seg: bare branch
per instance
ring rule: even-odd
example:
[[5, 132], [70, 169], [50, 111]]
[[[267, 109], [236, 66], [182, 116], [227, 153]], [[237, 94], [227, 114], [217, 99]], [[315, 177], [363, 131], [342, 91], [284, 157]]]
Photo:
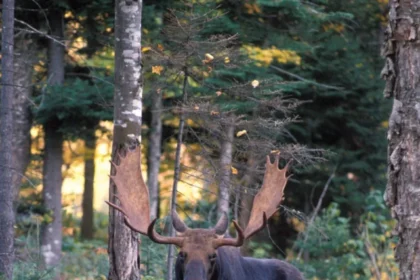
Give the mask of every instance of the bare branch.
[[[322, 202], [328, 189], [331, 182], [335, 175], [338, 165], [336, 165], [333, 170], [333, 171], [328, 179], [318, 200], [318, 202], [310, 219], [307, 224], [306, 235], [305, 233], [304, 241], [304, 245], [305, 245], [309, 236], [309, 231], [312, 226], [314, 221], [318, 214], [321, 208]], [[297, 260], [300, 260], [301, 256], [303, 252], [303, 248], [301, 248], [297, 256]]]
[[276, 66], [272, 65], [269, 67], [281, 73], [302, 81], [312, 84], [316, 86], [325, 88], [330, 89], [338, 90], [342, 90], [345, 88], [333, 86], [320, 83], [310, 80], [309, 80], [298, 75], [285, 70]]

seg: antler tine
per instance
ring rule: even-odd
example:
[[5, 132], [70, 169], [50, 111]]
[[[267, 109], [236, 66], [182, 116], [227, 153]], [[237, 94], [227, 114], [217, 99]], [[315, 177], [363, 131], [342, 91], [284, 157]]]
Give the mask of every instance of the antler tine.
[[[119, 206], [115, 204], [108, 201], [105, 201], [105, 203], [106, 203], [110, 206], [124, 214], [126, 217], [127, 215], [124, 210], [125, 209], [123, 209]], [[114, 197], [118, 198], [115, 194]]]
[[269, 218], [277, 211], [277, 207], [283, 199], [284, 189], [286, 185], [288, 178], [286, 175], [290, 161], [283, 169], [279, 169], [279, 164], [280, 154], [278, 153], [275, 157], [274, 163], [271, 163], [270, 156], [267, 154], [266, 165], [266, 169], [262, 186], [254, 199], [250, 217], [248, 224], [245, 230], [245, 238], [248, 238], [260, 230], [265, 227]]
[[150, 239], [156, 243], [163, 244], [173, 244], [179, 247], [181, 247], [183, 243], [184, 239], [183, 237], [169, 237], [163, 236], [159, 234], [155, 231], [154, 226], [157, 220], [157, 218], [152, 221], [152, 222], [149, 226], [147, 231], [147, 235], [148, 235]]
[[259, 227], [256, 227], [251, 230], [252, 229], [248, 229], [250, 223], [248, 223], [248, 227], [247, 225], [245, 236], [246, 234], [246, 239], [250, 238], [252, 236], [256, 233], [263, 229], [267, 224], [267, 216], [265, 212], [263, 212], [262, 217], [263, 218], [262, 222]]
[[245, 238], [244, 233], [242, 229], [234, 219], [233, 222], [233, 223], [237, 232], [237, 237], [235, 238], [222, 238], [216, 239], [213, 241], [213, 245], [215, 249], [222, 246], [231, 246], [238, 247], [242, 246], [245, 240]]
[[[118, 199], [121, 205], [119, 206], [111, 202], [107, 202], [110, 206], [124, 214], [126, 224], [133, 230], [143, 234], [147, 234], [147, 230], [150, 223], [150, 213], [148, 189], [143, 179], [141, 171], [141, 151], [139, 145], [134, 151], [127, 150], [125, 157], [118, 152], [114, 159], [111, 163], [116, 171], [114, 176], [109, 176], [115, 184], [118, 194]], [[118, 166], [115, 161], [116, 159], [120, 160]]]

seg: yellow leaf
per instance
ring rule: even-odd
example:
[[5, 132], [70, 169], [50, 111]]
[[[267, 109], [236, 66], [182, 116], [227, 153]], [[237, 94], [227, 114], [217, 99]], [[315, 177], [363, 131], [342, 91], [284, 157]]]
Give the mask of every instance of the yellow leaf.
[[280, 154], [280, 150], [273, 150], [269, 152], [271, 153], [269, 154]]
[[164, 51], [164, 48], [162, 44], [158, 44], [157, 46], [158, 50], [163, 51]]
[[195, 111], [198, 111], [199, 110], [199, 106], [195, 105], [194, 108]]
[[254, 88], [258, 87], [259, 85], [259, 81], [257, 80], [253, 80], [251, 83], [251, 84], [253, 87]]
[[207, 53], [205, 55], [205, 60], [203, 60], [203, 63], [206, 64], [211, 62], [215, 59], [214, 58], [211, 54]]
[[152, 49], [149, 47], [142, 47], [141, 51], [144, 53], [149, 51]]
[[222, 94], [222, 91], [216, 91], [216, 95], [219, 96]]
[[237, 137], [239, 137], [246, 134], [248, 132], [245, 130], [240, 130], [242, 131], [238, 131], [236, 134]]
[[206, 52], [205, 56], [207, 60], [212, 61], [214, 58], [211, 54], [207, 53]]
[[261, 10], [257, 4], [253, 4], [245, 3], [244, 6], [245, 10], [246, 8], [246, 13], [248, 14], [261, 13]]
[[236, 175], [237, 173], [238, 175], [238, 170], [232, 166], [231, 167], [231, 173]]
[[381, 127], [386, 128], [390, 127], [389, 126], [389, 122], [387, 121], [382, 121], [381, 123]]
[[301, 65], [301, 58], [295, 51], [283, 49], [278, 49], [274, 46], [270, 47], [272, 48], [265, 49], [248, 45], [245, 45], [243, 48], [248, 54], [250, 58], [256, 61], [258, 65], [263, 66], [267, 66], [275, 60], [282, 64], [292, 63], [296, 65]]
[[295, 230], [299, 232], [303, 232], [305, 229], [305, 223], [303, 222], [299, 219], [295, 217], [291, 217], [293, 218], [290, 218], [290, 222]]
[[162, 66], [158, 65], [156, 66], [152, 66], [152, 73], [159, 75], [160, 75], [164, 68]]
[[225, 57], [224, 59], [224, 63], [228, 64], [229, 62], [230, 64], [230, 60], [229, 57]]
[[72, 18], [73, 17], [73, 13], [69, 11], [67, 11], [66, 13], [65, 11], [64, 18], [68, 19], [66, 18]]

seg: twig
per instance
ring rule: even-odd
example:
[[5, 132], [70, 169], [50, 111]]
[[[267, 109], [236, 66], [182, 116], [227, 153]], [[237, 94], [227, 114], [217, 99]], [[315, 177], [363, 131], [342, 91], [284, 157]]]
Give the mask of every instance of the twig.
[[[335, 176], [335, 173], [337, 169], [338, 165], [336, 165], [333, 170], [333, 171], [328, 179], [318, 200], [318, 202], [310, 219], [308, 222], [305, 236], [303, 245], [305, 245], [309, 236], [309, 230], [312, 226], [314, 221], [318, 214], [321, 208], [322, 202], [325, 196], [330, 184], [332, 180]], [[301, 256], [303, 252], [303, 248], [301, 248], [297, 256], [297, 260], [300, 260]]]
[[302, 81], [315, 85], [321, 87], [329, 89], [339, 90], [343, 90], [344, 88], [328, 85], [309, 80], [298, 75], [285, 70], [276, 66], [271, 65], [270, 68], [271, 68], [281, 73]]
[[20, 23], [26, 26], [31, 30], [34, 32], [46, 37], [52, 40], [58, 44], [59, 44], [65, 47], [66, 46], [65, 43], [62, 42], [58, 40], [44, 32], [42, 32], [35, 28], [29, 24], [21, 20], [15, 18], [15, 21]]

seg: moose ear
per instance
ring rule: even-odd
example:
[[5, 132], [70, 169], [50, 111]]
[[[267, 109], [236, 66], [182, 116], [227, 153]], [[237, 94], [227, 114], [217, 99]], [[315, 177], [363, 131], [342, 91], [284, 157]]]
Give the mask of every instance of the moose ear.
[[175, 209], [174, 211], [173, 209], [172, 214], [172, 220], [173, 226], [177, 232], [182, 233], [183, 233], [189, 228], [186, 225], [180, 218]]
[[219, 219], [219, 220], [214, 228], [217, 235], [224, 235], [227, 230], [228, 226], [228, 217], [226, 212], [223, 212], [222, 216]]

